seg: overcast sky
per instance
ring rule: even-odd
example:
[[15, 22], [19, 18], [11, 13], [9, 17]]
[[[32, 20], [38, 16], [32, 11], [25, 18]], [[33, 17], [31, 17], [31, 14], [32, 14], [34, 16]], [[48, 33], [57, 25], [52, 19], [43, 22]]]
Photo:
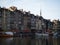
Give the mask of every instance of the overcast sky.
[[60, 0], [0, 0], [0, 6], [3, 7], [7, 7], [7, 8], [11, 6], [15, 6], [19, 9], [22, 9], [28, 11], [32, 11], [30, 12], [34, 14], [37, 15], [35, 14], [41, 15], [39, 14], [40, 12], [40, 8], [42, 11], [42, 15], [44, 18], [53, 20], [54, 19], [60, 19]]

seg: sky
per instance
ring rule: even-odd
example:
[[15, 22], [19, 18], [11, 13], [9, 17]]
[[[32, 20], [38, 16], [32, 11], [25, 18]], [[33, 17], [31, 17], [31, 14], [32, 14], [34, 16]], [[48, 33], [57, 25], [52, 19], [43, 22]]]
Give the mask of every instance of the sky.
[[0, 6], [3, 7], [10, 8], [8, 7], [15, 6], [19, 9], [23, 9], [25, 11], [29, 11], [34, 14], [36, 15], [40, 15], [40, 10], [41, 10], [43, 18], [48, 19], [54, 20], [55, 19], [59, 19], [60, 21], [60, 0], [0, 0]]

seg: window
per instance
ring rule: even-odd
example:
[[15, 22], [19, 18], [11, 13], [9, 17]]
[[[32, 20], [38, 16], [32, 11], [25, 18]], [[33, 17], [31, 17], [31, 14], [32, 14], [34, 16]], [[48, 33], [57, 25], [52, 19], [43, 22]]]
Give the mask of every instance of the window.
[[9, 27], [10, 25], [11, 24], [6, 25]]
[[18, 23], [21, 24], [21, 22]]
[[0, 11], [0, 13], [0, 18], [2, 15]]
[[1, 20], [0, 20], [1, 23], [3, 21]]
[[11, 20], [10, 24], [14, 24], [13, 20], [12, 22]]
[[19, 18], [19, 22], [21, 19], [22, 18]]

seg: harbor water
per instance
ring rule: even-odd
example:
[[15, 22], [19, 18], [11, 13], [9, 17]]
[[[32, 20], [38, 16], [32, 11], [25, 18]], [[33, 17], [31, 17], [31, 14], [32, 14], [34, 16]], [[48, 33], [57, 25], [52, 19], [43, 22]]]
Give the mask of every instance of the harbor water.
[[60, 38], [56, 37], [58, 38], [51, 36], [47, 37], [35, 38], [25, 37], [21, 38], [23, 37], [16, 37], [4, 38], [0, 38], [0, 45], [60, 45]]

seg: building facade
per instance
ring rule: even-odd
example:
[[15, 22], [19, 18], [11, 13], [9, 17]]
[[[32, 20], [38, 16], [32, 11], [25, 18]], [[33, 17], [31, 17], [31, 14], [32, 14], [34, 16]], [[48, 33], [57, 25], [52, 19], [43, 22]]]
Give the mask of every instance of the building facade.
[[58, 20], [53, 20], [53, 31], [56, 32], [60, 32], [60, 21]]
[[[22, 10], [18, 10], [16, 7], [12, 6], [13, 7], [8, 8], [10, 9], [6, 8], [0, 8], [0, 29], [4, 30], [5, 31], [17, 31], [15, 32], [20, 31], [18, 32], [23, 31], [27, 32], [25, 31], [29, 32], [27, 31], [32, 32], [30, 31], [34, 32], [45, 33], [49, 31], [50, 30], [52, 30], [52, 28], [55, 24], [56, 23], [52, 24], [54, 23], [49, 20], [45, 19], [41, 16], [41, 12], [40, 11], [40, 16], [35, 16], [35, 15], [30, 13], [30, 11], [28, 12]], [[55, 27], [54, 26], [54, 28], [55, 28]]]

